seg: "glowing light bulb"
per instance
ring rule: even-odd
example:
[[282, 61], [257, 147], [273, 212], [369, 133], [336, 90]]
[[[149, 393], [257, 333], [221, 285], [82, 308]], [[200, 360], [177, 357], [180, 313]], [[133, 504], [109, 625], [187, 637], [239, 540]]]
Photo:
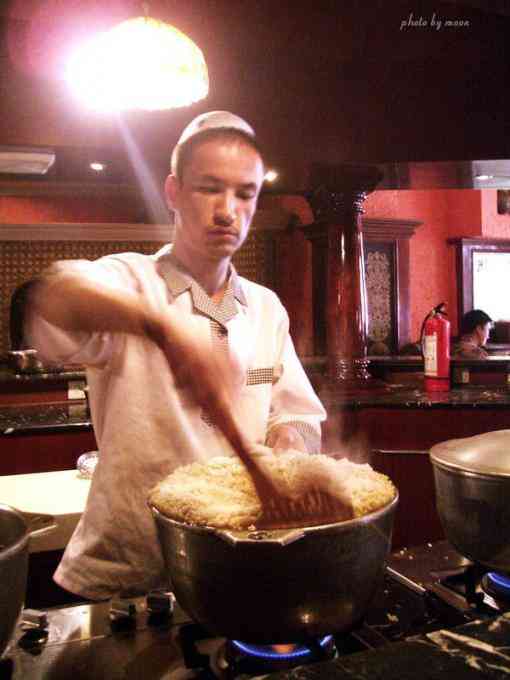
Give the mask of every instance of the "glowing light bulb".
[[275, 181], [278, 177], [278, 173], [274, 170], [268, 170], [265, 174], [264, 179], [265, 181], [270, 183]]
[[155, 110], [173, 108], [189, 105], [205, 97], [209, 88], [207, 67], [201, 50], [184, 34], [173, 26], [149, 17], [139, 17], [125, 21], [106, 32], [99, 34], [75, 50], [68, 61], [65, 77], [75, 96], [88, 107], [100, 111], [109, 111], [133, 109]]

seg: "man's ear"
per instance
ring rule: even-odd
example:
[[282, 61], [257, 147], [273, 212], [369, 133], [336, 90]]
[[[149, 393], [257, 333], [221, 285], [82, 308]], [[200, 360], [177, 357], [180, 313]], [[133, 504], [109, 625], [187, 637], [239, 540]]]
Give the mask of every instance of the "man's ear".
[[176, 209], [176, 201], [178, 190], [179, 183], [177, 178], [172, 174], [167, 176], [165, 181], [164, 188], [167, 205], [169, 209], [174, 210]]

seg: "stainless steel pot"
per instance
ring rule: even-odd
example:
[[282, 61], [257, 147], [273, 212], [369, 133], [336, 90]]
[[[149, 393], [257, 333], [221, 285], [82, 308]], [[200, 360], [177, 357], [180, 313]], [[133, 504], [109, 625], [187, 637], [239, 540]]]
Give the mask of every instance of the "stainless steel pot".
[[185, 611], [213, 634], [249, 642], [270, 643], [297, 641], [324, 634], [349, 630], [362, 620], [378, 585], [390, 546], [394, 515], [399, 496], [381, 510], [364, 517], [330, 525], [278, 531], [231, 531], [191, 526], [168, 519], [152, 507], [169, 576], [177, 599]]
[[28, 545], [29, 535], [26, 523], [22, 516], [15, 510], [3, 504], [0, 508], [0, 655], [3, 653], [13, 633], [16, 622], [24, 602], [28, 564]]
[[510, 574], [510, 430], [502, 430], [473, 437], [448, 441], [433, 447], [430, 452], [430, 459], [433, 466], [436, 492], [436, 506], [446, 537], [461, 554], [493, 570]]
[[26, 518], [18, 511], [7, 505], [0, 505], [0, 656], [3, 654], [11, 637], [24, 602], [26, 587], [28, 563], [28, 548], [30, 534], [45, 532], [54, 528], [53, 517], [45, 515], [32, 515]]

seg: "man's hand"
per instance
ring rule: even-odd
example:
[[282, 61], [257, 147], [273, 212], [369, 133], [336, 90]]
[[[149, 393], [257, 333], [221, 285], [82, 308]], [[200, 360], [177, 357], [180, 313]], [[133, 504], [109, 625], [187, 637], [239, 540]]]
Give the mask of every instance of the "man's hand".
[[248, 444], [241, 433], [234, 414], [233, 397], [234, 388], [230, 379], [231, 372], [224, 359], [199, 343], [196, 337], [181, 322], [178, 315], [170, 309], [165, 319], [157, 318], [149, 319], [145, 329], [146, 334], [157, 344], [164, 353], [177, 384], [182, 387], [187, 387], [195, 401], [210, 417], [236, 451], [240, 448], [249, 449]]
[[304, 453], [308, 453], [306, 445], [303, 437], [293, 426], [284, 424], [273, 426], [267, 438], [266, 444], [273, 449], [274, 453], [282, 453], [290, 449], [296, 450]]

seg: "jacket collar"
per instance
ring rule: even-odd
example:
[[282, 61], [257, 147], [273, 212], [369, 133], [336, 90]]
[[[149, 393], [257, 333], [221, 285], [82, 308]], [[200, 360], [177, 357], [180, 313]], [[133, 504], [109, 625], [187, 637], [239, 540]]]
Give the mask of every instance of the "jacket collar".
[[227, 289], [220, 303], [215, 303], [197, 282], [193, 278], [191, 274], [173, 254], [170, 246], [156, 255], [159, 272], [164, 279], [170, 293], [174, 299], [189, 289], [192, 299], [194, 309], [215, 320], [222, 325], [226, 323], [237, 314], [235, 300], [245, 306], [247, 302], [240, 279], [233, 265], [230, 265], [229, 279]]

